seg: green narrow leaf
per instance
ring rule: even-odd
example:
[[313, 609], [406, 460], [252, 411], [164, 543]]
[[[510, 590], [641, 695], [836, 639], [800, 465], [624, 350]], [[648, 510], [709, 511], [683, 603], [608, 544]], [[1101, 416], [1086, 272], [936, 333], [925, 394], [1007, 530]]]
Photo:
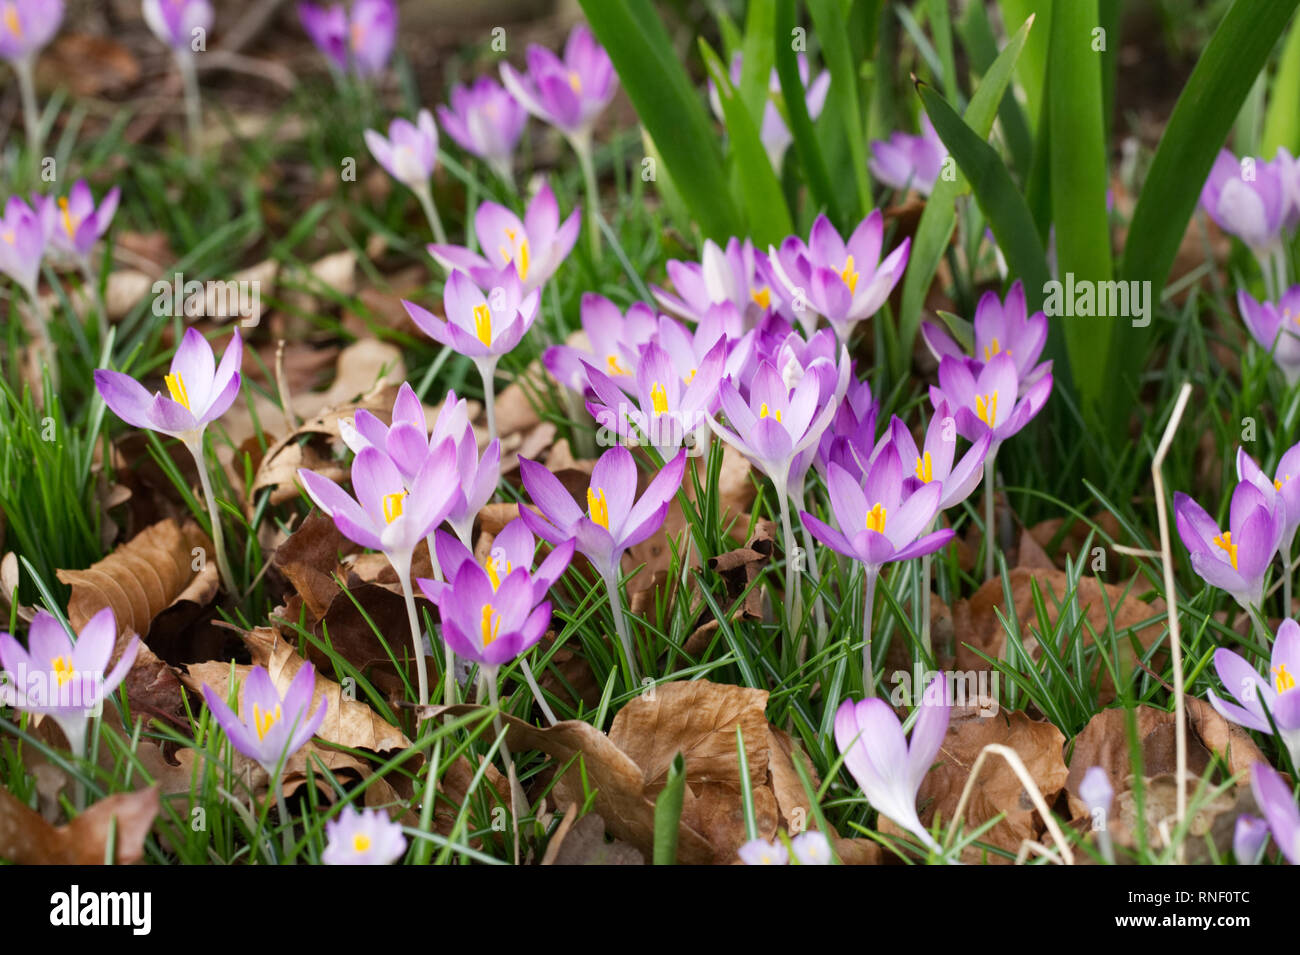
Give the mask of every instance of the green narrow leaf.
[[863, 217], [871, 207], [871, 191], [868, 171], [864, 127], [864, 115], [859, 103], [858, 76], [854, 65], [847, 35], [843, 27], [845, 8], [836, 0], [807, 0], [807, 6], [822, 46], [822, 52], [831, 75], [831, 84], [825, 109], [825, 113], [837, 117], [845, 135], [856, 189], [856, 205], [850, 217]]
[[953, 44], [951, 19], [948, 0], [928, 0], [928, 16], [936, 50], [941, 62], [945, 96], [960, 106], [964, 104], [964, 98], [960, 90]]
[[847, 205], [833, 188], [813, 125], [806, 106], [806, 91], [799, 76], [797, 58], [792, 41], [792, 34], [795, 27], [795, 0], [777, 0], [773, 26], [774, 34], [775, 65], [780, 81], [783, 99], [796, 153], [815, 204], [827, 210], [827, 214], [842, 232], [849, 228]]
[[673, 758], [664, 787], [656, 797], [654, 815], [653, 861], [655, 865], [675, 865], [677, 860], [677, 850], [686, 776], [683, 754], [679, 751]]
[[725, 65], [703, 37], [699, 39], [699, 46], [707, 69], [716, 87], [725, 118], [733, 167], [746, 215], [748, 234], [760, 248], [777, 244], [794, 231], [783, 192], [761, 140], [758, 127], [730, 81]]
[[1025, 106], [1036, 135], [1042, 132], [1038, 125], [1040, 118], [1046, 116], [1042, 111], [1046, 94], [1048, 51], [1051, 29], [1051, 19], [1053, 0], [998, 0], [1004, 24], [1022, 23], [1033, 16], [1039, 29], [1027, 41], [1016, 72], [1016, 76], [1025, 94]]
[[720, 240], [743, 233], [740, 215], [730, 193], [717, 134], [660, 20], [647, 0], [579, 0], [588, 22], [610, 56], [622, 84], [670, 171], [685, 203], [705, 236]]
[[994, 149], [956, 114], [952, 107], [932, 88], [918, 81], [917, 89], [935, 129], [971, 186], [971, 190], [988, 220], [1011, 271], [1023, 279], [1030, 312], [1041, 308], [1045, 286], [1049, 279], [1044, 252], [1023, 197], [1016, 188], [1005, 165]]
[[[970, 3], [964, 18], [958, 25], [964, 48], [970, 61], [972, 77], [987, 73], [998, 55], [995, 37], [983, 3]], [[1028, 122], [1013, 90], [1008, 89], [1003, 95], [998, 112], [1002, 133], [1011, 154], [1013, 166], [1021, 177], [1028, 177], [1033, 155], [1033, 143]]]
[[1260, 154], [1265, 157], [1274, 156], [1279, 147], [1284, 147], [1293, 154], [1300, 150], [1300, 19], [1290, 26], [1270, 94], [1260, 146]]
[[770, 41], [773, 34], [775, 15], [775, 0], [749, 0], [746, 21], [746, 27], [742, 50], [742, 71], [739, 89], [741, 98], [751, 117], [758, 117], [760, 122], [767, 99], [771, 72], [774, 65], [774, 49]]
[[[969, 190], [969, 185], [959, 169], [955, 180], [939, 178], [921, 217], [910, 253], [899, 317], [899, 347], [895, 359], [895, 373], [902, 377], [910, 363], [912, 344], [919, 328], [921, 312], [925, 298], [955, 227], [955, 198]], [[1031, 16], [1016, 32], [975, 89], [965, 113], [966, 124], [982, 139], [989, 135], [1000, 103], [1034, 22]]]

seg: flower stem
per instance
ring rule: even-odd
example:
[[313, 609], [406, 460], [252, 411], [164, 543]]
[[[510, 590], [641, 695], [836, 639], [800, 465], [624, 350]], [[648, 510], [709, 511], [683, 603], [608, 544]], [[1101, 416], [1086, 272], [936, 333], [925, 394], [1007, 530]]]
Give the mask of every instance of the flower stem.
[[994, 554], [996, 535], [994, 526], [995, 516], [995, 453], [991, 451], [985, 459], [984, 468], [985, 512], [985, 580], [993, 579], [995, 571], [995, 563]]
[[873, 698], [876, 694], [872, 653], [872, 633], [874, 598], [879, 571], [868, 566], [865, 570], [864, 597], [864, 615], [863, 634], [864, 638], [863, 657], [863, 685], [865, 695]]
[[[785, 591], [786, 617], [787, 632], [793, 640], [796, 629], [796, 622], [802, 617], [801, 594], [796, 581], [795, 566], [792, 549], [795, 545], [789, 509], [789, 502], [784, 481], [776, 483], [782, 534], [782, 546], [786, 556]], [[802, 641], [799, 648], [802, 656]]]
[[[928, 553], [922, 556], [920, 565], [921, 583], [921, 591], [919, 597], [922, 602], [921, 613], [921, 640], [924, 651], [932, 662], [937, 662], [934, 657], [932, 643], [932, 625], [931, 582], [932, 578], [931, 563], [932, 555]], [[938, 524], [937, 517], [931, 524], [928, 533], [933, 531]]]
[[[820, 572], [814, 554], [815, 545], [810, 530], [800, 521], [800, 528], [804, 546], [805, 558], [809, 572], [815, 587], [820, 587]], [[817, 629], [817, 637], [815, 648], [818, 652], [824, 648], [828, 631], [822, 599], [820, 593], [815, 598], [814, 607]], [[803, 656], [801, 652], [799, 662], [803, 663]]]
[[188, 51], [177, 52], [176, 59], [183, 84], [190, 154], [197, 171], [201, 157], [201, 104], [199, 87], [193, 54]]
[[604, 575], [606, 585], [616, 629], [625, 660], [629, 691], [633, 691], [640, 683], [630, 633], [624, 616], [617, 576], [617, 569]]
[[420, 203], [436, 242], [440, 244], [446, 244], [447, 240], [446, 234], [435, 206], [430, 188], [427, 184], [412, 188]]
[[210, 519], [212, 537], [218, 568], [223, 586], [229, 595], [235, 597], [239, 594], [226, 554], [221, 519], [207, 466], [202, 436], [188, 446], [195, 459], [204, 496]]
[[589, 136], [585, 141], [576, 139], [571, 142], [578, 157], [585, 185], [587, 209], [588, 233], [591, 255], [594, 262], [599, 262], [601, 255], [601, 246], [599, 197]]
[[[398, 561], [392, 561], [399, 577], [406, 605], [417, 669], [418, 701], [421, 706], [428, 705], [428, 678], [423, 643], [410, 578], [410, 557], [405, 560], [405, 567], [398, 566]], [[452, 669], [448, 668], [445, 675], [446, 683], [444, 703], [448, 704], [452, 703]]]
[[519, 864], [518, 803], [516, 797], [517, 791], [521, 793], [522, 789], [518, 781], [514, 762], [508, 744], [501, 717], [501, 711], [497, 686], [497, 667], [484, 669], [484, 678], [488, 686], [490, 703], [493, 710], [493, 727], [500, 741], [500, 750], [506, 766], [511, 796], [511, 814], [514, 827], [514, 839], [515, 863]]
[[[69, 750], [75, 758], [83, 761], [87, 758], [88, 720], [75, 718], [66, 720], [56, 720], [69, 744]], [[86, 789], [84, 780], [78, 772], [74, 777], [74, 783], [73, 804], [78, 812], [84, 811], [86, 804]]]
[[56, 393], [60, 390], [61, 376], [56, 347], [50, 332], [51, 317], [39, 295], [38, 291], [34, 286], [25, 290], [33, 306], [34, 322], [40, 342], [40, 346], [45, 356], [45, 363], [48, 370], [52, 389]]
[[482, 380], [486, 417], [489, 434], [488, 438], [489, 443], [498, 437], [496, 429], [495, 412], [495, 371], [496, 363], [494, 359], [489, 363], [476, 363]]
[[272, 781], [275, 794], [277, 809], [282, 829], [282, 864], [287, 863], [292, 849], [292, 819], [288, 810], [281, 783], [282, 769]]
[[19, 58], [13, 62], [18, 81], [23, 111], [26, 134], [26, 143], [30, 155], [31, 169], [34, 178], [39, 178], [44, 144], [41, 132], [40, 113], [36, 98], [33, 59], [30, 54]]
[[1292, 617], [1292, 558], [1293, 542], [1288, 542], [1284, 550], [1283, 579], [1283, 618], [1288, 619]]

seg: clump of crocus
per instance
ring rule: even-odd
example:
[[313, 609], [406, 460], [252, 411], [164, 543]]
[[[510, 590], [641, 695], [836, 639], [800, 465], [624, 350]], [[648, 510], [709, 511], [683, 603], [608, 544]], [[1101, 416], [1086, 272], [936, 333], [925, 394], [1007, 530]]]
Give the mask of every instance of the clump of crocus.
[[384, 810], [368, 809], [358, 812], [352, 805], [344, 807], [338, 817], [326, 823], [325, 830], [327, 845], [321, 856], [321, 863], [328, 865], [389, 865], [401, 858], [406, 851], [407, 841], [400, 825], [392, 820]]
[[637, 360], [641, 347], [650, 341], [657, 331], [657, 319], [654, 309], [644, 303], [632, 303], [624, 314], [611, 300], [592, 292], [585, 292], [581, 298], [580, 321], [587, 340], [587, 349], [568, 344], [549, 346], [543, 354], [543, 362], [548, 371], [562, 384], [575, 391], [582, 391], [586, 387], [587, 377], [584, 364], [596, 365], [628, 391], [632, 388], [635, 377]]
[[942, 849], [921, 823], [915, 807], [918, 790], [939, 751], [947, 730], [950, 714], [945, 679], [941, 673], [926, 689], [919, 703], [920, 712], [913, 726], [910, 742], [905, 738], [900, 720], [887, 702], [873, 697], [857, 702], [847, 698], [837, 710], [834, 723], [835, 740], [846, 766], [872, 806], [903, 828], [909, 831], [934, 852], [941, 853]]
[[665, 310], [688, 320], [700, 322], [715, 305], [730, 303], [740, 312], [746, 328], [755, 328], [766, 315], [785, 308], [786, 302], [770, 275], [767, 254], [755, 249], [751, 240], [731, 237], [724, 248], [709, 238], [705, 240], [700, 263], [668, 260], [666, 270], [673, 287], [673, 292], [652, 286], [652, 294]]
[[1300, 810], [1290, 787], [1278, 772], [1262, 762], [1254, 762], [1251, 767], [1251, 787], [1256, 801], [1263, 812], [1275, 841], [1288, 861], [1293, 865], [1300, 865]]
[[500, 358], [515, 348], [537, 318], [541, 290], [535, 288], [526, 294], [513, 269], [507, 269], [489, 281], [490, 294], [486, 296], [473, 279], [458, 270], [452, 272], [445, 286], [443, 302], [447, 320], [440, 320], [421, 307], [404, 300], [403, 304], [414, 323], [436, 341], [472, 360], [482, 379], [489, 436], [494, 440], [497, 436], [495, 421], [495, 371]]
[[88, 721], [121, 683], [132, 666], [140, 645], [138, 636], [132, 639], [111, 671], [109, 667], [117, 636], [117, 627], [112, 608], [104, 608], [87, 621], [74, 642], [65, 628], [53, 615], [43, 610], [37, 612], [30, 626], [26, 651], [10, 633], [0, 632], [0, 666], [11, 681], [7, 693], [10, 704], [26, 712], [46, 715], [53, 719], [64, 733], [73, 754], [84, 758]]
[[223, 585], [231, 596], [239, 594], [225, 552], [221, 519], [206, 463], [204, 433], [207, 426], [226, 412], [239, 392], [241, 380], [242, 342], [236, 330], [218, 365], [209, 342], [193, 326], [186, 331], [173, 357], [165, 382], [169, 394], [151, 393], [127, 374], [100, 368], [93, 373], [97, 390], [109, 408], [129, 424], [168, 435], [181, 441], [194, 457], [210, 518], [212, 537]]
[[1300, 525], [1300, 479], [1300, 443], [1285, 451], [1279, 460], [1273, 479], [1269, 478], [1243, 448], [1239, 448], [1237, 456], [1237, 470], [1239, 479], [1249, 481], [1263, 492], [1267, 498], [1275, 498], [1283, 517], [1282, 532], [1279, 543], [1279, 553], [1282, 559], [1283, 577], [1283, 602], [1286, 614], [1291, 614], [1292, 581], [1291, 576], [1292, 551], [1296, 532]]
[[526, 53], [528, 72], [522, 75], [506, 62], [500, 65], [503, 85], [530, 114], [558, 129], [568, 140], [579, 160], [586, 185], [589, 222], [589, 239], [594, 257], [600, 249], [598, 196], [592, 156], [592, 131], [596, 118], [608, 105], [617, 91], [618, 79], [609, 56], [585, 24], [577, 24], [569, 34], [562, 59], [543, 46], [530, 45]]
[[[1045, 312], [1028, 313], [1023, 283], [1018, 280], [1012, 284], [1003, 301], [992, 291], [986, 292], [977, 304], [973, 327], [974, 361], [982, 366], [1001, 353], [1012, 357], [1020, 391], [1024, 392], [1050, 372], [1051, 362], [1037, 363], [1047, 339], [1048, 328]], [[940, 325], [926, 321], [921, 324], [922, 336], [936, 360], [941, 362], [944, 357], [966, 358], [960, 347]]]
[[788, 236], [778, 249], [770, 247], [768, 260], [785, 299], [792, 302], [796, 317], [808, 336], [814, 331], [819, 316], [827, 318], [841, 343], [847, 343], [856, 324], [869, 318], [883, 305], [903, 274], [910, 253], [910, 236], [882, 260], [883, 218], [879, 210], [873, 210], [857, 227], [846, 243], [825, 215], [819, 215], [813, 226], [807, 244], [799, 236]]
[[417, 197], [429, 223], [436, 242], [446, 243], [446, 235], [432, 197], [430, 181], [437, 164], [438, 132], [431, 113], [427, 110], [420, 110], [416, 124], [399, 117], [390, 123], [388, 138], [369, 128], [364, 134], [365, 143], [378, 163], [395, 179], [410, 188]]
[[1293, 387], [1300, 378], [1300, 284], [1286, 289], [1276, 301], [1257, 301], [1243, 288], [1238, 290], [1237, 300], [1242, 318], [1249, 332], [1259, 345], [1268, 351], [1283, 374], [1288, 386]]
[[[341, 534], [362, 546], [385, 554], [397, 574], [405, 596], [417, 670], [419, 704], [428, 704], [428, 683], [424, 647], [415, 607], [410, 570], [415, 550], [446, 517], [458, 493], [455, 444], [450, 438], [428, 452], [414, 477], [405, 477], [387, 453], [375, 446], [362, 448], [351, 467], [355, 499], [331, 480], [302, 467], [298, 471], [299, 481], [315, 503], [333, 518]], [[452, 703], [453, 673], [446, 667], [445, 702]], [[421, 427], [420, 442], [425, 441]]]
[[299, 3], [298, 10], [304, 28], [312, 42], [325, 56], [331, 68], [340, 76], [350, 71], [362, 77], [374, 76], [386, 67], [395, 45], [398, 22], [396, 0], [356, 0], [349, 11], [341, 4], [324, 7], [311, 3]]
[[1206, 583], [1230, 593], [1247, 612], [1262, 605], [1267, 569], [1278, 551], [1284, 530], [1285, 514], [1257, 487], [1249, 481], [1241, 481], [1232, 494], [1228, 530], [1221, 531], [1216, 521], [1194, 500], [1182, 492], [1174, 493], [1174, 506], [1177, 530], [1184, 545], [1188, 549], [1192, 567]]
[[577, 550], [588, 558], [606, 585], [618, 637], [630, 671], [630, 686], [637, 685], [637, 666], [619, 588], [620, 560], [627, 549], [649, 538], [663, 525], [671, 500], [680, 488], [686, 465], [686, 451], [682, 450], [653, 477], [641, 497], [637, 498], [637, 467], [631, 453], [620, 445], [607, 450], [595, 463], [587, 495], [587, 511], [583, 511], [556, 477], [542, 465], [520, 457], [520, 476], [530, 498], [540, 511], [540, 516], [523, 507], [520, 514], [530, 531], [556, 545], [575, 539]]
[[191, 151], [196, 156], [200, 145], [201, 129], [201, 110], [199, 88], [194, 53], [206, 51], [206, 32], [211, 26], [214, 15], [210, 0], [143, 0], [143, 11], [146, 22], [154, 33], [172, 52], [183, 83]]
[[475, 213], [475, 233], [483, 251], [482, 255], [460, 246], [434, 243], [427, 248], [430, 254], [449, 271], [461, 270], [483, 289], [498, 284], [502, 272], [513, 272], [524, 296], [541, 288], [567, 257], [576, 241], [580, 226], [580, 210], [574, 209], [564, 223], [560, 222], [558, 204], [549, 183], [544, 182], [528, 206], [523, 221], [506, 207], [491, 201], [481, 203]]
[[26, 143], [33, 168], [38, 165], [43, 155], [43, 137], [40, 122], [40, 112], [35, 96], [34, 67], [36, 55], [49, 43], [60, 27], [64, 12], [64, 0], [5, 0], [0, 5], [0, 56], [12, 65], [18, 80], [26, 132]]
[[527, 113], [514, 97], [489, 76], [481, 76], [470, 86], [456, 85], [450, 94], [450, 107], [437, 106], [437, 115], [443, 129], [465, 151], [483, 160], [506, 183], [514, 188], [512, 162], [515, 150], [527, 119]]
[[1277, 297], [1288, 285], [1284, 235], [1295, 227], [1297, 211], [1293, 192], [1294, 161], [1283, 147], [1279, 147], [1278, 153], [1273, 161], [1248, 157], [1240, 161], [1227, 149], [1220, 151], [1202, 190], [1200, 200], [1202, 206], [1219, 227], [1240, 239], [1254, 254], [1260, 266], [1269, 298]]
[[1297, 687], [1297, 679], [1300, 675], [1300, 627], [1294, 619], [1287, 618], [1278, 628], [1272, 650], [1267, 677], [1261, 677], [1254, 667], [1237, 653], [1221, 647], [1214, 654], [1215, 669], [1226, 691], [1237, 700], [1237, 704], [1223, 700], [1212, 690], [1206, 691], [1210, 702], [1218, 713], [1231, 722], [1272, 736], [1274, 725], [1294, 764], [1300, 767], [1300, 691]]
[[[779, 75], [774, 67], [769, 74], [768, 95], [765, 101], [760, 130], [760, 140], [776, 173], [780, 175], [785, 154], [794, 139], [776, 104], [783, 95]], [[824, 107], [831, 80], [829, 71], [823, 69], [813, 80], [807, 55], [800, 52], [797, 57], [798, 74], [805, 93], [805, 106], [810, 119], [816, 120]], [[743, 54], [738, 49], [732, 56], [729, 68], [729, 77], [733, 86], [740, 88], [743, 72]], [[710, 104], [716, 117], [722, 122], [724, 114], [715, 84], [710, 79], [709, 86]]]
[[863, 690], [870, 696], [876, 694], [872, 658], [872, 629], [875, 589], [882, 567], [887, 563], [907, 560], [941, 549], [954, 535], [949, 527], [923, 535], [937, 515], [943, 487], [935, 481], [918, 485], [905, 483], [901, 461], [895, 445], [887, 442], [867, 469], [863, 486], [846, 470], [833, 463], [829, 465], [827, 483], [831, 508], [838, 530], [805, 511], [800, 516], [814, 538], [837, 552], [862, 562], [865, 571], [864, 608]]
[[920, 136], [895, 131], [887, 140], [873, 140], [870, 145], [872, 154], [868, 166], [871, 175], [880, 182], [901, 192], [910, 188], [926, 198], [930, 195], [942, 171], [948, 152], [932, 125], [928, 115], [922, 115]]
[[1257, 865], [1261, 860], [1269, 838], [1269, 826], [1267, 821], [1259, 817], [1244, 813], [1238, 817], [1234, 826], [1233, 853], [1238, 865]]

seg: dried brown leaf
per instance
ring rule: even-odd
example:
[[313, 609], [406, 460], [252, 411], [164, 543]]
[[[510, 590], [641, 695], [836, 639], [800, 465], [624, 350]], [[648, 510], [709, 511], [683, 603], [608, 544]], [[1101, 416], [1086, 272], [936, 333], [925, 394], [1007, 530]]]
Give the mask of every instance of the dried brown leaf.
[[5, 790], [0, 789], [0, 858], [17, 865], [105, 865], [110, 837], [115, 847], [114, 863], [121, 865], [137, 862], [143, 857], [145, 840], [159, 811], [160, 799], [157, 786], [135, 792], [114, 795], [95, 803], [67, 824], [56, 828]]

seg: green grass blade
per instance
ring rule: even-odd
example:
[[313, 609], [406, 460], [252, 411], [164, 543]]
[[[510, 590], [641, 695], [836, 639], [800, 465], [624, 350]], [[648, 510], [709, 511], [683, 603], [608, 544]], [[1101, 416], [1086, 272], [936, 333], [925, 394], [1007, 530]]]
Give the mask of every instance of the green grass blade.
[[653, 860], [655, 865], [676, 865], [677, 848], [686, 777], [684, 757], [679, 751], [675, 756], [668, 772], [666, 784], [656, 798], [654, 816]]
[[[957, 28], [974, 75], [985, 75], [996, 60], [998, 53], [995, 37], [984, 4], [972, 3]], [[1013, 168], [1023, 177], [1027, 177], [1031, 167], [1034, 146], [1027, 119], [1012, 89], [1008, 89], [1003, 95], [998, 112], [1001, 130], [1012, 159]]]
[[1292, 24], [1287, 36], [1277, 71], [1272, 86], [1264, 122], [1264, 129], [1260, 144], [1260, 154], [1265, 157], [1272, 157], [1279, 147], [1284, 147], [1293, 154], [1300, 150], [1300, 19]]
[[773, 34], [775, 15], [775, 0], [749, 0], [742, 52], [742, 72], [739, 87], [740, 96], [751, 117], [761, 117], [767, 100], [770, 76], [774, 63], [775, 52], [770, 40]]
[[864, 114], [859, 102], [858, 74], [853, 61], [847, 34], [843, 28], [844, 8], [837, 0], [807, 0], [807, 6], [822, 46], [822, 52], [831, 75], [831, 84], [825, 109], [826, 113], [837, 117], [847, 138], [847, 144], [856, 190], [856, 207], [850, 217], [864, 217], [872, 204], [870, 182], [867, 166]]
[[833, 188], [817, 136], [807, 109], [805, 89], [799, 75], [797, 57], [790, 38], [795, 27], [795, 0], [777, 0], [773, 27], [775, 62], [795, 149], [814, 203], [827, 211], [828, 215], [841, 231], [850, 229], [848, 205]]
[[998, 0], [1003, 23], [1007, 25], [1023, 22], [1032, 16], [1039, 28], [1027, 41], [1016, 72], [1016, 76], [1025, 95], [1025, 108], [1036, 135], [1041, 133], [1039, 122], [1044, 115], [1042, 110], [1046, 95], [1048, 51], [1051, 32], [1051, 19], [1053, 0]]

